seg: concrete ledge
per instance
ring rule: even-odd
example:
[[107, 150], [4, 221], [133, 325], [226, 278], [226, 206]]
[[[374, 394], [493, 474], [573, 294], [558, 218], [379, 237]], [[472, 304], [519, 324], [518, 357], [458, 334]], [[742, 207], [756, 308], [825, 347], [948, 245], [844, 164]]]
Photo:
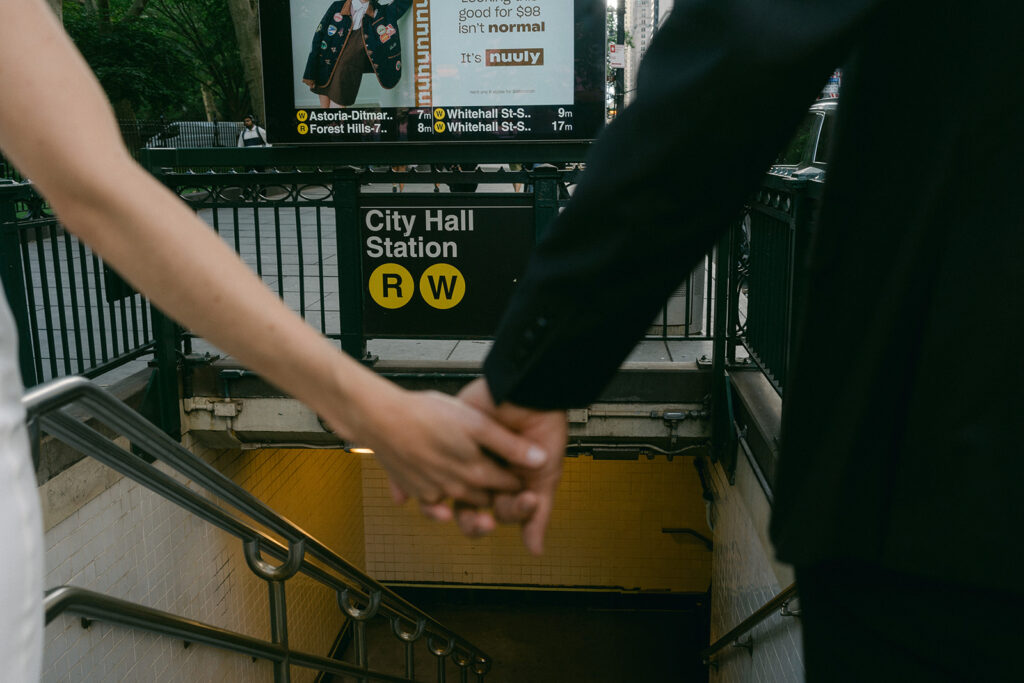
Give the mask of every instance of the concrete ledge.
[[[70, 517], [82, 507], [122, 479], [121, 475], [53, 437], [44, 434], [40, 442], [40, 461], [37, 470], [37, 480], [45, 532]], [[110, 387], [108, 391], [135, 410], [141, 403], [151, 371], [146, 369]], [[70, 415], [85, 422], [123, 448], [129, 448], [128, 441], [111, 430], [85, 410], [74, 405], [66, 409]]]
[[[637, 452], [676, 454], [693, 445], [706, 443], [711, 436], [706, 400], [710, 392], [710, 368], [693, 362], [653, 361], [625, 362], [604, 393], [587, 409], [571, 412], [569, 440], [570, 452], [597, 452], [604, 449], [616, 457], [614, 450], [632, 446], [631, 453], [620, 452], [621, 457], [635, 456]], [[189, 367], [184, 384], [189, 394], [183, 399], [184, 429], [210, 448], [255, 448], [287, 445], [318, 447], [341, 445], [338, 437], [326, 431], [312, 411], [254, 373], [246, 370], [230, 358]], [[372, 369], [409, 390], [433, 390], [454, 394], [482, 373], [480, 359], [402, 358], [377, 361]]]
[[[38, 490], [45, 533], [70, 517], [85, 505], [114, 485], [124, 477], [100, 462], [84, 457], [77, 462], [40, 486]], [[123, 448], [128, 448], [127, 439], [119, 438], [114, 442]]]
[[[40, 443], [40, 460], [37, 470], [37, 485], [42, 485], [68, 469], [85, 457], [83, 454], [52, 437], [44, 434]], [[147, 368], [109, 387], [108, 391], [116, 398], [135, 410], [139, 409], [152, 370]], [[64, 410], [71, 416], [86, 422], [101, 433], [111, 438], [119, 437], [99, 421], [94, 419], [89, 411], [74, 405]]]
[[[683, 403], [703, 403], [712, 390], [710, 368], [693, 362], [630, 362], [624, 363], [605, 391], [597, 398], [598, 402]], [[455, 394], [467, 383], [481, 374], [481, 363], [476, 360], [380, 360], [372, 367], [375, 371], [408, 389], [417, 390], [435, 390]], [[255, 374], [246, 370], [230, 357], [210, 364], [191, 367], [185, 384], [189, 387], [188, 396], [246, 398], [284, 397], [284, 393]]]
[[[774, 486], [779, 449], [783, 401], [761, 371], [755, 368], [728, 371], [737, 400], [734, 404], [735, 417], [741, 429], [746, 428], [746, 440], [754, 461], [738, 445], [734, 489], [755, 530], [757, 538], [779, 586], [786, 586], [794, 580], [792, 568], [775, 560], [775, 553], [768, 534], [772, 503], [772, 490]], [[720, 474], [720, 479], [725, 480], [720, 464], [715, 467]]]
[[[734, 417], [740, 428], [746, 430], [745, 440], [754, 460], [751, 467], [763, 480], [767, 495], [771, 498], [776, 476], [776, 465], [779, 455], [779, 440], [781, 433], [782, 409], [782, 399], [761, 372], [755, 368], [750, 369], [730, 370], [728, 374], [737, 400], [733, 401]], [[742, 447], [738, 454], [738, 461], [748, 459]]]
[[[340, 438], [327, 430], [313, 411], [296, 399], [278, 396], [240, 396], [233, 390], [231, 398], [195, 396], [183, 400], [183, 429], [207, 447], [225, 449], [279, 448], [285, 446], [321, 448], [345, 446]], [[694, 445], [705, 444], [710, 437], [710, 421], [703, 404], [677, 403], [594, 403], [590, 408], [570, 411], [569, 422], [569, 447], [572, 452], [596, 452], [633, 445], [632, 454], [640, 451], [673, 453]]]

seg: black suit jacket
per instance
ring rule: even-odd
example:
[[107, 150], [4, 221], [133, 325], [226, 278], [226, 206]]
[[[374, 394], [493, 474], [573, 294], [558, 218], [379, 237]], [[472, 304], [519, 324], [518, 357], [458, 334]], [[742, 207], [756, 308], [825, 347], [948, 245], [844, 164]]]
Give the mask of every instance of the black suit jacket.
[[1020, 555], [1024, 515], [1015, 495], [1024, 478], [1024, 454], [1017, 438], [1023, 409], [1017, 333], [1024, 328], [1019, 269], [1024, 250], [1021, 88], [1024, 82], [1016, 5], [996, 0], [817, 0], [691, 0], [679, 3], [654, 40], [640, 71], [636, 101], [595, 142], [576, 196], [538, 247], [503, 321], [484, 370], [495, 398], [541, 408], [583, 406], [595, 399], [667, 297], [730, 223], [837, 64], [845, 67], [838, 121], [819, 229], [811, 250], [810, 285], [786, 395], [782, 455], [772, 530], [780, 558], [799, 564], [848, 557], [947, 579], [1024, 590], [1024, 572], [1004, 559]]

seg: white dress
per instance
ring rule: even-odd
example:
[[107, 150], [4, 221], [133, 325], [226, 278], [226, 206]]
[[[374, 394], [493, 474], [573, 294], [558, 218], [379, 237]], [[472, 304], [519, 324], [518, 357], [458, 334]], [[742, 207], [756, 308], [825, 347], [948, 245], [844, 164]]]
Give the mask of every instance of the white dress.
[[18, 362], [16, 329], [5, 299], [0, 293], [0, 547], [5, 552], [0, 564], [0, 659], [1, 679], [7, 681], [38, 681], [41, 674], [44, 617], [42, 600], [44, 563], [41, 513], [35, 475], [31, 460], [24, 413], [19, 400], [23, 391]]

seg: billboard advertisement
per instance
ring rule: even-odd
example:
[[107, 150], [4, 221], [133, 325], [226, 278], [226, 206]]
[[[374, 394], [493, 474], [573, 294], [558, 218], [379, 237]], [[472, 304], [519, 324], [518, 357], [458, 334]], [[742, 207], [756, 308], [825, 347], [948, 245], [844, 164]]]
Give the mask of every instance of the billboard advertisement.
[[268, 133], [273, 142], [298, 143], [479, 140], [584, 140], [593, 138], [603, 121], [605, 3], [595, 0], [261, 0], [260, 11]]

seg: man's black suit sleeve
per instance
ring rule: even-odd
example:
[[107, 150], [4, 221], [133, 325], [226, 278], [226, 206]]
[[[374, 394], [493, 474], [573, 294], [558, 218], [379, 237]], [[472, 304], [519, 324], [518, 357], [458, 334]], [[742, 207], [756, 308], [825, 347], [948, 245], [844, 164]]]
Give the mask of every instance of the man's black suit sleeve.
[[733, 219], [737, 219], [742, 203], [785, 143], [833, 69], [842, 62], [882, 0], [690, 0], [679, 4], [658, 32], [640, 68], [636, 98], [594, 143], [574, 198], [538, 245], [501, 323], [494, 346], [485, 362], [485, 373], [494, 398], [537, 408], [562, 408], [588, 405], [599, 394], [666, 300]]

